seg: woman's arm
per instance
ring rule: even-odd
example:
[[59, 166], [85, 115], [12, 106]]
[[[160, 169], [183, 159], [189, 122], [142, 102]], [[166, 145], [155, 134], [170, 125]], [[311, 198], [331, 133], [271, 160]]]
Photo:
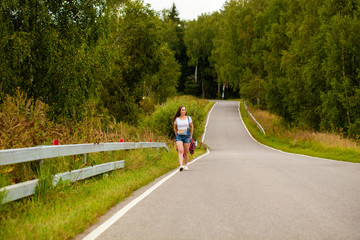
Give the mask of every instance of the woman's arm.
[[173, 127], [174, 131], [176, 137], [177, 134], [177, 125], [175, 124], [173, 124]]
[[193, 128], [194, 130], [193, 123], [192, 121], [190, 124], [190, 134], [192, 139], [193, 133]]

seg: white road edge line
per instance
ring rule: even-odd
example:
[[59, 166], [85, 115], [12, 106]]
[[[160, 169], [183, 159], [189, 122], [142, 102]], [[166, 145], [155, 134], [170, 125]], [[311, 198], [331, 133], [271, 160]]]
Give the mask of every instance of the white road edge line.
[[[93, 240], [97, 238], [98, 237], [117, 221], [123, 216], [132, 208], [137, 204], [144, 199], [165, 182], [179, 172], [179, 170], [177, 169], [157, 183], [142, 194], [131, 202], [121, 209], [110, 218], [103, 223], [82, 239], [85, 240]], [[194, 159], [190, 162], [188, 164], [190, 165], [202, 158], [206, 156], [210, 153], [209, 149], [208, 148], [206, 153]], [[207, 127], [211, 112], [216, 104], [218, 102], [216, 102], [211, 109], [207, 117], [207, 120], [204, 131], [203, 138], [204, 139], [206, 132], [206, 127]]]
[[[251, 138], [256, 142], [261, 145], [265, 147], [273, 150], [279, 152], [290, 155], [294, 155], [303, 156], [309, 158], [315, 159], [326, 160], [336, 161], [338, 160], [324, 158], [316, 157], [300, 154], [287, 152], [277, 149], [270, 147], [259, 142], [253, 137], [247, 128], [241, 116], [240, 107], [240, 101], [238, 104], [238, 109], [240, 118], [246, 130]], [[342, 161], [341, 162], [347, 163], [351, 163], [353, 162], [348, 162]], [[354, 164], [356, 164], [355, 162]]]

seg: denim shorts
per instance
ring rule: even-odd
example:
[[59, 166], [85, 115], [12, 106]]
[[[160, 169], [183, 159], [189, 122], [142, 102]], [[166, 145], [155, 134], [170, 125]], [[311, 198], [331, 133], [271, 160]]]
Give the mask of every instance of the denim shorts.
[[176, 141], [182, 141], [183, 143], [187, 143], [186, 144], [191, 142], [190, 137], [190, 133], [188, 129], [185, 131], [187, 131], [187, 135], [176, 134]]

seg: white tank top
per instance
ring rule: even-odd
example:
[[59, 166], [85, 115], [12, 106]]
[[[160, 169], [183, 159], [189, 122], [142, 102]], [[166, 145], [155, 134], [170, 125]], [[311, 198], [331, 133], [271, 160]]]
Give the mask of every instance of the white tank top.
[[[184, 120], [181, 120], [178, 116], [175, 120], [174, 124], [176, 124], [179, 131], [180, 130], [185, 130], [189, 127], [189, 123], [193, 122], [192, 121], [191, 117], [190, 116]], [[188, 120], [189, 117], [189, 122]]]

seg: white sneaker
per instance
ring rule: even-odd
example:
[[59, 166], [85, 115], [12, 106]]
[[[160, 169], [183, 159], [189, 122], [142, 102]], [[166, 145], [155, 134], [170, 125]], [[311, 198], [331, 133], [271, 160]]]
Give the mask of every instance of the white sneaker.
[[182, 171], [183, 171], [184, 167], [182, 166], [180, 166], [179, 170]]
[[188, 166], [186, 164], [184, 167], [184, 171], [188, 171]]

